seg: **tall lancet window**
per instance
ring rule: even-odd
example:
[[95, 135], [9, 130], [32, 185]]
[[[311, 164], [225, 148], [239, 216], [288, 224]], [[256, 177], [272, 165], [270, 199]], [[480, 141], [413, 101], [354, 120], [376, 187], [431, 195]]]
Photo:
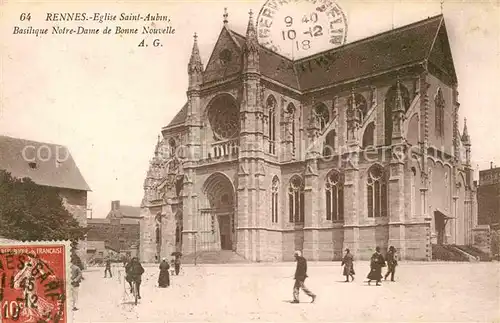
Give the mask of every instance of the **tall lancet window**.
[[278, 223], [278, 201], [279, 181], [278, 177], [274, 176], [272, 183], [271, 196], [271, 217], [272, 223]]
[[368, 171], [367, 178], [367, 203], [368, 217], [372, 218], [375, 217], [383, 217], [387, 216], [388, 201], [387, 196], [387, 186], [386, 175], [384, 170], [381, 166], [376, 164], [370, 167]]
[[318, 117], [320, 125], [320, 129], [322, 132], [326, 128], [330, 121], [330, 117], [328, 109], [325, 105], [321, 103], [315, 107], [315, 112]]
[[436, 94], [435, 99], [435, 128], [436, 136], [444, 136], [444, 118], [445, 102], [443, 97], [442, 90], [439, 88]]
[[326, 181], [326, 219], [334, 221], [342, 221], [344, 218], [344, 178], [343, 174], [333, 169], [327, 176]]
[[296, 151], [295, 150], [296, 144], [296, 110], [295, 106], [291, 103], [289, 103], [286, 109], [286, 113], [287, 113], [291, 123], [290, 128], [288, 131], [290, 132], [289, 135], [291, 137], [292, 145], [292, 152]]
[[268, 120], [269, 124], [268, 129], [269, 144], [268, 151], [271, 154], [275, 154], [276, 144], [276, 112], [277, 102], [274, 97], [270, 95], [267, 100], [266, 104], [268, 112]]
[[301, 177], [296, 175], [290, 180], [289, 193], [289, 221], [293, 223], [293, 222], [298, 223], [304, 223], [304, 183]]

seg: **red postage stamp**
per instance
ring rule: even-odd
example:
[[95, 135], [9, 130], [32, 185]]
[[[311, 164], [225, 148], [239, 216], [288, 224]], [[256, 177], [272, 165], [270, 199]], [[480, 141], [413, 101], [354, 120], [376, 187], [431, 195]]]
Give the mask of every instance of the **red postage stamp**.
[[0, 323], [23, 322], [59, 322], [64, 323], [73, 321], [68, 316], [70, 312], [68, 311], [69, 295], [69, 285], [69, 243], [56, 241], [36, 242], [4, 244], [0, 244], [0, 302], [1, 306]]

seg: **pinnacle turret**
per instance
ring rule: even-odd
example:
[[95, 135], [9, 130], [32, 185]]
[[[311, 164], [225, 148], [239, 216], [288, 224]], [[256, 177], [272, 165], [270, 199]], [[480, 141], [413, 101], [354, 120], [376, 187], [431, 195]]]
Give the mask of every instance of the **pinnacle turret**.
[[468, 133], [467, 124], [467, 120], [468, 119], [464, 118], [464, 126], [462, 134], [462, 138], [461, 139], [464, 144], [466, 144], [470, 145], [470, 137]]
[[196, 72], [201, 73], [203, 70], [203, 64], [202, 64], [198, 46], [197, 39], [198, 37], [196, 33], [195, 33], [193, 37], [194, 37], [194, 41], [191, 55], [190, 60], [188, 66], [188, 73], [194, 73]]
[[246, 38], [245, 47], [244, 45], [245, 52], [258, 52], [258, 41], [254, 23], [253, 20], [253, 13], [251, 9], [249, 12], [249, 19], [246, 34]]
[[398, 78], [397, 82], [396, 91], [396, 99], [395, 110], [398, 111], [402, 111], [404, 112], [405, 108], [404, 110], [403, 99], [401, 93], [400, 82]]

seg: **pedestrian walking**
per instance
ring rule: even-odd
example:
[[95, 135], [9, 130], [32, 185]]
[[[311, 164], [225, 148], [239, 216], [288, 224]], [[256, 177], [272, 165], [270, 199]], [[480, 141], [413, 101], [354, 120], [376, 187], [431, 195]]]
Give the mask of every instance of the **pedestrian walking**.
[[344, 276], [346, 276], [346, 282], [349, 282], [349, 275], [352, 279], [353, 282], [355, 273], [353, 263], [353, 255], [351, 254], [349, 249], [348, 248], [344, 251], [346, 251], [346, 253], [342, 260], [341, 266], [344, 266], [343, 273]]
[[391, 277], [391, 281], [395, 281], [394, 279], [396, 267], [398, 264], [398, 258], [396, 249], [394, 246], [390, 246], [387, 255], [387, 262], [388, 270], [384, 277], [384, 280], [386, 280], [390, 273]]
[[110, 277], [111, 278], [112, 278], [111, 265], [111, 261], [108, 259], [107, 258], [105, 265], [104, 278], [107, 278], [107, 273], [109, 273]]
[[177, 254], [175, 255], [174, 266], [175, 270], [175, 274], [178, 275], [180, 271], [181, 261], [180, 257], [181, 258], [179, 254]]
[[371, 281], [371, 280], [375, 280], [377, 286], [380, 286], [381, 281], [382, 277], [382, 267], [385, 267], [385, 260], [381, 253], [380, 252], [380, 247], [376, 246], [376, 251], [372, 256], [370, 262], [370, 272], [367, 277], [368, 279], [368, 285], [370, 285]]
[[159, 266], [160, 274], [159, 272], [158, 284], [160, 288], [164, 288], [169, 287], [170, 283], [170, 277], [169, 270], [170, 266], [166, 258], [163, 258], [163, 259]]
[[77, 306], [79, 289], [80, 284], [83, 279], [82, 271], [80, 268], [72, 258], [71, 267], [71, 275], [72, 297], [72, 310], [74, 311], [78, 310]]
[[307, 277], [307, 260], [303, 257], [301, 251], [295, 251], [294, 255], [297, 263], [297, 265], [294, 278], [295, 282], [293, 290], [293, 299], [292, 303], [299, 303], [299, 292], [301, 288], [307, 296], [311, 296], [311, 303], [313, 303], [317, 296], [305, 286], [304, 282]]

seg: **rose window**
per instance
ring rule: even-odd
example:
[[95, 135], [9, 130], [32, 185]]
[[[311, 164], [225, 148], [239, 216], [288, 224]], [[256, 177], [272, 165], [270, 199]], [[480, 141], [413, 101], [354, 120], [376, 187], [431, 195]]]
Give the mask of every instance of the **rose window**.
[[208, 114], [208, 118], [216, 140], [224, 140], [233, 138], [237, 136], [239, 132], [239, 112], [235, 102], [230, 96], [223, 96], [216, 99], [210, 106]]

